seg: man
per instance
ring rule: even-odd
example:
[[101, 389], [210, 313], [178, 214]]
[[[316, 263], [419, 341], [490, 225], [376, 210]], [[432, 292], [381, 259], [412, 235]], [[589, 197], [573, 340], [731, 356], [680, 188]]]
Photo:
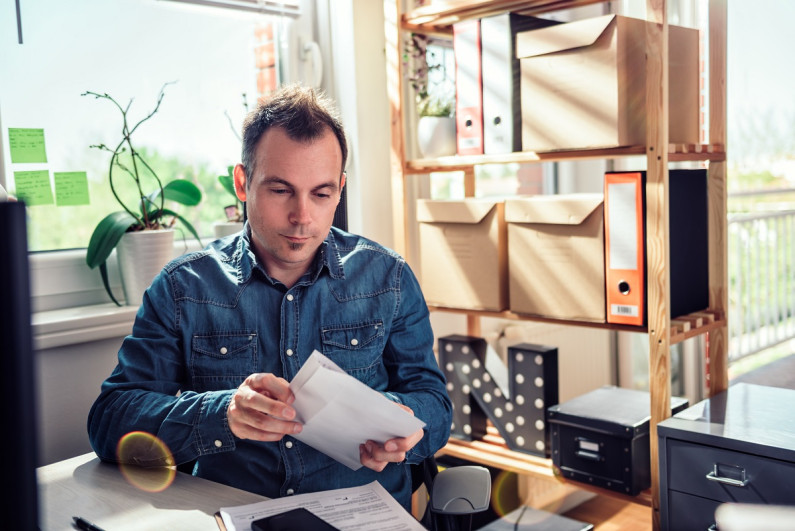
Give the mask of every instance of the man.
[[[196, 461], [194, 475], [273, 497], [379, 482], [408, 509], [411, 493], [410, 464], [420, 462], [446, 444], [451, 423], [451, 404], [432, 351], [433, 337], [427, 308], [416, 279], [403, 259], [375, 242], [330, 227], [345, 181], [347, 146], [344, 131], [328, 100], [310, 89], [293, 86], [282, 89], [251, 113], [244, 122], [242, 162], [234, 168], [235, 191], [247, 207], [248, 221], [241, 234], [213, 242], [207, 249], [178, 258], [165, 267], [146, 292], [132, 332], [122, 343], [117, 367], [105, 382], [88, 418], [89, 439], [100, 459], [158, 466]], [[300, 432], [288, 383], [316, 348], [352, 375], [426, 422], [426, 427], [409, 437], [367, 442], [360, 447], [361, 468], [355, 472], [291, 436]], [[153, 434], [170, 449], [170, 457], [142, 450], [119, 454], [119, 441], [133, 430]]]

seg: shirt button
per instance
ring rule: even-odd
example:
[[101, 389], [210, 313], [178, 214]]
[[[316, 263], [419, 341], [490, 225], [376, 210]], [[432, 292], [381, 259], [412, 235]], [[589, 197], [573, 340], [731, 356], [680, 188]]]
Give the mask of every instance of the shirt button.
[[287, 441], [285, 444], [285, 447], [289, 449], [291, 449], [293, 447], [293, 443], [291, 441]]
[[350, 341], [351, 345], [355, 346], [359, 344], [358, 339], [355, 338]]
[[293, 495], [294, 493], [294, 489], [290, 488], [291, 489], [287, 489], [286, 494], [289, 495]]
[[218, 440], [215, 440], [214, 443], [214, 445], [218, 448], [222, 447], [223, 444], [222, 441]]
[[294, 296], [292, 294], [288, 294], [286, 297], [288, 301], [292, 301], [294, 300]]
[[294, 353], [292, 349], [287, 349], [285, 352], [287, 356], [292, 356]]
[[223, 347], [220, 349], [220, 353], [223, 355], [225, 355], [228, 351], [229, 350], [225, 347]]

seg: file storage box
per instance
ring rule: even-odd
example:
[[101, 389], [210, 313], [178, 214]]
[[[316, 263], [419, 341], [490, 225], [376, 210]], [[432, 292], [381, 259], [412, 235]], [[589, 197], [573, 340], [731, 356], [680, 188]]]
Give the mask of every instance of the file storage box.
[[[651, 486], [650, 463], [650, 397], [649, 392], [605, 386], [548, 409], [548, 418], [552, 432], [551, 446], [553, 463], [563, 477], [630, 495], [636, 495]], [[685, 398], [671, 397], [672, 412], [676, 413], [686, 408], [688, 404]]]
[[[539, 151], [645, 145], [646, 133], [646, 29], [647, 21], [614, 14], [518, 33], [516, 46], [521, 70], [522, 149], [526, 151]], [[698, 143], [699, 83], [698, 57], [699, 45], [699, 30], [669, 25], [669, 138], [671, 143]]]
[[508, 239], [509, 305], [513, 312], [559, 319], [605, 323], [604, 223], [602, 194], [563, 194], [507, 199], [505, 204]]
[[475, 199], [459, 200], [419, 200], [417, 204], [417, 217], [419, 225], [421, 285], [428, 305], [466, 309], [501, 311], [507, 308], [508, 297], [507, 284], [507, 233], [504, 216], [504, 203], [500, 201]]

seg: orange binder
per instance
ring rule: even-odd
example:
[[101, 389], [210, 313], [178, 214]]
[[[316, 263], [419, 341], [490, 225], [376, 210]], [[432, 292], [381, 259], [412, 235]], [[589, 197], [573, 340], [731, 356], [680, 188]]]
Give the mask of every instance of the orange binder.
[[456, 77], [456, 124], [457, 154], [462, 155], [474, 155], [483, 154], [483, 112], [481, 42], [481, 27], [479, 19], [471, 19], [453, 24], [453, 42]]
[[605, 240], [605, 276], [606, 286], [607, 322], [612, 323], [643, 326], [646, 314], [645, 307], [646, 290], [645, 285], [645, 234], [644, 175], [642, 171], [630, 173], [607, 173], [605, 177], [604, 190]]

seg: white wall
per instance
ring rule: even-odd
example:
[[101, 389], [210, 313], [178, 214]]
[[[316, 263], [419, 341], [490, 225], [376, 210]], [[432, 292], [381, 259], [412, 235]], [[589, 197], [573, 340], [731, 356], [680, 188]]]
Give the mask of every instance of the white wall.
[[35, 364], [37, 408], [39, 412], [38, 425], [39, 466], [65, 459], [92, 451], [87, 437], [87, 417], [91, 406], [99, 394], [101, 382], [109, 376], [116, 363], [117, 353], [122, 337], [80, 343], [41, 350], [37, 350]]

